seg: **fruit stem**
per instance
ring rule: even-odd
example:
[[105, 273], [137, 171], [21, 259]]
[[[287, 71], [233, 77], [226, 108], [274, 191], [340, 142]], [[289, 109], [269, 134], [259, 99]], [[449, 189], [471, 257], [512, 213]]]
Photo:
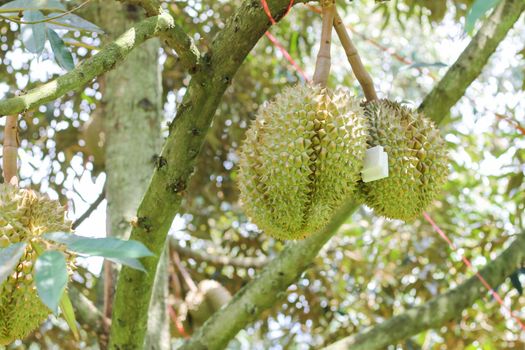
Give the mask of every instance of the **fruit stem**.
[[330, 70], [330, 63], [331, 57], [330, 52], [332, 28], [335, 15], [335, 0], [321, 0], [322, 10], [322, 27], [320, 48], [317, 57], [315, 71], [313, 79], [314, 84], [317, 84], [326, 87], [327, 82]]
[[4, 129], [3, 158], [3, 175], [5, 183], [9, 183], [14, 186], [18, 186], [17, 167], [17, 152], [19, 143], [18, 134], [18, 115], [6, 116], [6, 123]]
[[335, 16], [333, 24], [338, 36], [347, 56], [349, 62], [355, 75], [361, 86], [368, 102], [379, 99], [378, 98], [372, 78], [366, 70], [364, 66], [357, 50], [351, 39], [341, 18], [335, 9]]

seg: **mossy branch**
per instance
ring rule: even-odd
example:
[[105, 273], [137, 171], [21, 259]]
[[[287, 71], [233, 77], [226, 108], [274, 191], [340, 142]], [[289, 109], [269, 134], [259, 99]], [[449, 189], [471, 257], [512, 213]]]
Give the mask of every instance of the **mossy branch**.
[[[477, 300], [487, 295], [487, 291], [477, 277], [473, 276], [459, 286], [439, 296], [420, 306], [407, 311], [356, 335], [342, 339], [325, 348], [325, 350], [338, 350], [342, 349], [355, 350], [371, 350], [382, 349], [427, 329], [436, 328], [460, 316], [462, 311], [470, 306]], [[492, 286], [501, 285], [510, 273], [525, 264], [525, 233], [522, 233], [500, 256], [485, 266], [480, 272], [484, 279]]]
[[450, 110], [459, 100], [464, 94], [467, 88], [481, 73], [488, 60], [499, 44], [505, 37], [508, 32], [519, 18], [521, 14], [525, 9], [525, 0], [503, 0], [494, 10], [492, 14], [485, 20], [482, 26], [475, 36], [453, 65], [448, 70], [445, 75], [438, 84], [426, 97], [419, 108], [423, 112], [437, 123], [441, 121], [449, 114]]
[[285, 292], [289, 285], [296, 281], [301, 274], [311, 263], [325, 244], [356, 209], [358, 205], [350, 201], [345, 203], [326, 226], [303, 241], [295, 241], [288, 243], [279, 256], [274, 259], [249, 283], [239, 291], [227, 305], [215, 313], [179, 350], [206, 349], [210, 350], [223, 349], [234, 336], [249, 323], [253, 321], [264, 311], [286, 296]]
[[71, 91], [81, 88], [99, 75], [112, 69], [120, 62], [134, 49], [148, 39], [160, 35], [165, 36], [181, 58], [181, 62], [191, 69], [198, 63], [198, 53], [192, 41], [174, 21], [173, 17], [163, 12], [158, 16], [147, 18], [128, 30], [113, 42], [107, 45], [97, 54], [86, 60], [74, 69], [56, 79], [31, 90], [22, 95], [0, 101], [0, 116], [10, 115], [20, 113], [33, 108], [60, 97]]

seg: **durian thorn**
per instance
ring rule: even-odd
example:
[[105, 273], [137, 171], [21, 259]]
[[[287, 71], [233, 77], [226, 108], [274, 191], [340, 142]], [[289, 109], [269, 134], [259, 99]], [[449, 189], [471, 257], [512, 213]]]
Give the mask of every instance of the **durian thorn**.
[[343, 22], [336, 9], [335, 11], [334, 26], [352, 69], [363, 90], [363, 91], [368, 102], [379, 99], [378, 98], [372, 78], [366, 70], [363, 64], [357, 49], [353, 43]]
[[317, 57], [315, 70], [313, 79], [313, 83], [326, 87], [327, 82], [330, 71], [331, 57], [330, 51], [331, 45], [331, 37], [333, 24], [335, 13], [335, 0], [324, 0], [322, 3], [322, 20], [321, 41], [319, 51]]
[[18, 186], [17, 167], [17, 152], [19, 144], [18, 133], [18, 116], [16, 115], [6, 116], [6, 123], [4, 129], [3, 158], [3, 171], [4, 181], [14, 186]]

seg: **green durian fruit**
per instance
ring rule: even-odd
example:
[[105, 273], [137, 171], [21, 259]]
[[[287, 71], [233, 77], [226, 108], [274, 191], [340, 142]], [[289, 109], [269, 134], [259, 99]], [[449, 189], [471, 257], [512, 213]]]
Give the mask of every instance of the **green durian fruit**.
[[248, 131], [240, 152], [238, 181], [241, 202], [247, 214], [257, 226], [271, 236], [282, 240], [303, 238], [324, 226], [341, 203], [354, 192], [361, 168], [366, 148], [366, 122], [359, 101], [341, 88], [333, 92], [317, 86], [299, 85], [287, 88], [271, 102], [261, 106], [256, 117]]
[[366, 183], [359, 182], [359, 194], [366, 205], [373, 209], [376, 214], [393, 219], [399, 219], [410, 222], [417, 218], [436, 196], [446, 181], [448, 174], [448, 159], [445, 144], [435, 124], [421, 113], [387, 100], [377, 100], [365, 104], [365, 115], [369, 125], [368, 147], [382, 145], [388, 156], [389, 176], [383, 179]]
[[[28, 243], [24, 254], [12, 275], [0, 285], [0, 345], [4, 345], [25, 337], [40, 325], [48, 316], [51, 312], [41, 301], [37, 293], [34, 283], [33, 269], [37, 256], [30, 243], [34, 242], [38, 243], [42, 234], [48, 232], [57, 231], [70, 232], [71, 226], [69, 222], [65, 220], [65, 210], [59, 203], [31, 190], [21, 189], [5, 184], [0, 184], [0, 248], [4, 248], [13, 243], [24, 242]], [[69, 268], [72, 268], [72, 259], [69, 258]], [[48, 243], [40, 245], [50, 248]]]

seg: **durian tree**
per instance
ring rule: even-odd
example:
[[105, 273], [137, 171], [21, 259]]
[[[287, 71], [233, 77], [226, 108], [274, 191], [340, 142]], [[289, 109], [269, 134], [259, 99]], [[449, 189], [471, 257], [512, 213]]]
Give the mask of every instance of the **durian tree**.
[[[54, 307], [44, 306], [31, 280], [33, 264], [45, 252], [14, 251], [28, 235], [71, 262], [74, 255], [94, 248], [91, 240], [67, 233], [71, 227], [53, 227], [57, 209], [63, 222], [63, 207], [28, 187], [52, 194], [74, 214], [76, 227], [107, 197], [108, 235], [131, 241], [105, 240], [130, 245], [99, 254], [129, 265], [119, 272], [107, 263], [99, 277], [79, 266], [66, 270], [71, 280], [66, 290], [73, 308], [64, 307], [61, 314], [75, 331], [78, 322], [80, 342], [53, 317], [24, 341], [10, 344], [15, 347], [54, 343], [63, 348], [169, 348], [171, 341], [188, 349], [236, 347], [248, 338], [260, 347], [303, 346], [378, 350], [392, 344], [408, 349], [441, 345], [450, 348], [517, 348], [524, 340], [508, 331], [520, 329], [501, 315], [481, 284], [459, 260], [450, 261], [450, 251], [422, 217], [424, 209], [463, 246], [471, 248], [469, 255], [490, 285], [498, 289], [519, 313], [524, 301], [518, 297], [525, 252], [523, 233], [523, 148], [519, 140], [521, 103], [504, 105], [506, 112], [498, 112], [491, 136], [464, 131], [470, 120], [465, 106], [495, 111], [466, 89], [478, 76], [487, 86], [497, 76], [516, 82], [516, 64], [506, 72], [496, 69], [483, 72], [489, 58], [510, 31], [512, 42], [523, 43], [522, 24], [512, 31], [525, 6], [523, 0], [417, 2], [413, 1], [336, 3], [339, 18], [330, 2], [306, 4], [286, 1], [167, 2], [145, 1], [111, 2], [1, 1], [2, 74], [10, 95], [0, 100], [0, 114], [6, 122], [3, 153], [5, 182], [16, 172], [16, 147], [22, 155], [19, 189], [3, 185], [2, 209], [2, 255], [18, 265], [2, 287], [23, 295], [3, 304], [0, 319], [15, 330], [29, 319], [37, 329]], [[105, 189], [85, 214], [72, 208], [71, 186], [63, 178], [80, 158], [82, 171], [106, 180]], [[437, 44], [428, 38], [439, 35], [441, 20], [473, 35], [460, 57], [449, 57], [450, 67], [438, 62]], [[380, 145], [388, 154], [389, 177], [370, 182], [360, 180], [366, 149]], [[52, 61], [64, 69], [55, 76], [20, 87], [20, 74], [30, 76], [34, 62]], [[27, 210], [25, 196], [39, 198], [53, 207], [36, 233], [27, 222], [39, 211]], [[480, 177], [473, 164], [504, 153], [509, 171]], [[282, 57], [278, 46], [262, 37], [270, 29], [308, 74], [315, 73], [312, 85]], [[44, 181], [24, 169], [35, 159], [53, 161]], [[42, 55], [21, 65], [13, 60], [13, 50], [45, 50]], [[20, 145], [7, 136], [7, 125], [19, 116]], [[177, 213], [184, 222], [183, 231], [167, 235]], [[428, 54], [426, 63], [409, 56], [406, 42], [412, 40], [412, 53]], [[344, 24], [354, 16], [351, 39]], [[475, 328], [457, 320], [461, 317], [474, 320]], [[326, 50], [334, 24], [334, 46]], [[276, 324], [285, 335], [273, 337]], [[332, 54], [332, 75], [325, 60]], [[27, 334], [10, 334], [9, 341]], [[131, 267], [144, 266], [146, 273]], [[460, 109], [450, 109], [460, 100]], [[477, 205], [488, 199], [490, 206]]]

